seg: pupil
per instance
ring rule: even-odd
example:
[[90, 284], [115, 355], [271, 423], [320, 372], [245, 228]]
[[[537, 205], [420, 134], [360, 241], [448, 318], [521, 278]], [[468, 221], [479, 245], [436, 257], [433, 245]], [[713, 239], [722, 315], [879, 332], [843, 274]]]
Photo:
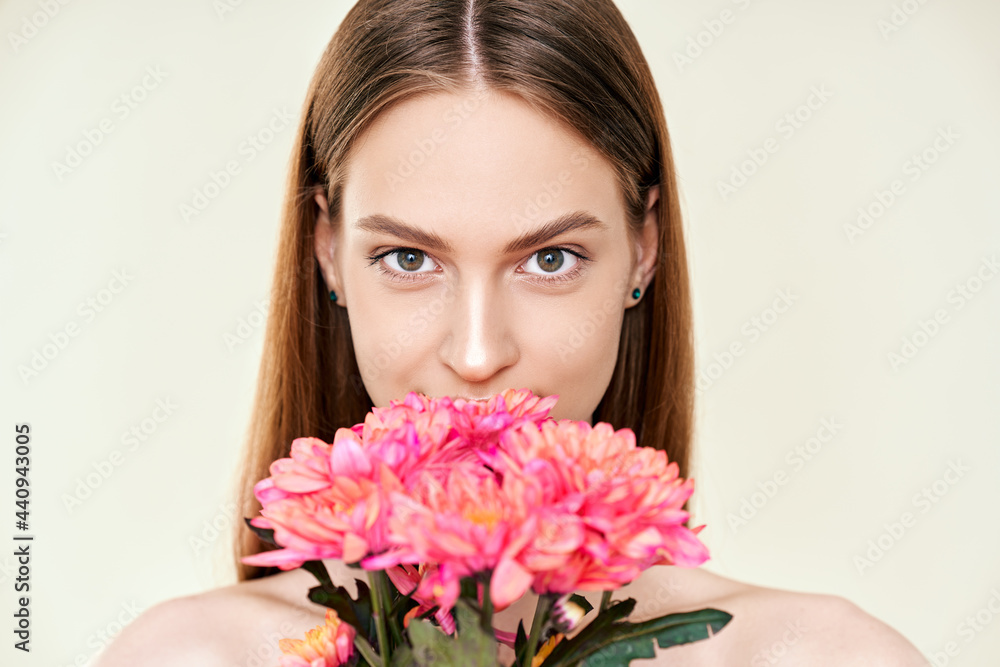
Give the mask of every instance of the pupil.
[[539, 263], [541, 268], [548, 271], [555, 271], [559, 269], [563, 263], [562, 251], [554, 250], [540, 251], [541, 259]]
[[407, 270], [418, 270], [423, 263], [423, 253], [420, 251], [406, 251], [401, 253], [403, 259], [400, 263], [401, 267]]

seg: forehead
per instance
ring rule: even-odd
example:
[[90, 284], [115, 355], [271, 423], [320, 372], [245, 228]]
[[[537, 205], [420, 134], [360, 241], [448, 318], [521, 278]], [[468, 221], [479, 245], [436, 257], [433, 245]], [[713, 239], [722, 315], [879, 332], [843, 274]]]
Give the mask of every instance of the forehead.
[[612, 225], [624, 225], [624, 208], [612, 166], [579, 135], [555, 120], [535, 110], [517, 96], [497, 92], [468, 94], [434, 93], [411, 98], [382, 113], [354, 145], [347, 166], [343, 194], [343, 217], [350, 230], [360, 218], [374, 214], [389, 215], [459, 242], [478, 240], [485, 229], [508, 239], [568, 213], [583, 210]]

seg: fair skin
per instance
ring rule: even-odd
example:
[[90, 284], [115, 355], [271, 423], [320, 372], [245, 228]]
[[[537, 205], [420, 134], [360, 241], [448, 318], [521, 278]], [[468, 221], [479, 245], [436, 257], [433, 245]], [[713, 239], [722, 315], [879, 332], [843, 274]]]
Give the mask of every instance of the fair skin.
[[[432, 95], [409, 99], [383, 114], [355, 147], [348, 165], [342, 209], [333, 220], [323, 193], [316, 193], [315, 251], [327, 286], [338, 294], [337, 306], [347, 308], [363, 384], [377, 407], [410, 391], [477, 398], [508, 388], [529, 388], [539, 395], [560, 395], [551, 416], [589, 421], [613, 374], [623, 311], [637, 303], [630, 292], [650, 285], [656, 260], [658, 190], [650, 192], [644, 229], [634, 244], [628, 242], [622, 200], [610, 165], [577, 135], [510, 95]], [[657, 566], [613, 594], [614, 599], [636, 598], [632, 621], [709, 607], [728, 611], [734, 619], [713, 638], [658, 651], [655, 659], [633, 661], [633, 665], [737, 665], [912, 667], [928, 664], [903, 636], [841, 597], [757, 587], [720, 576], [706, 569]], [[160, 603], [133, 622], [99, 659], [95, 667], [188, 666], [277, 665], [277, 638], [301, 636], [322, 622], [325, 609], [306, 600], [315, 578], [300, 569]], [[577, 228], [503, 252], [510, 243], [569, 212], [581, 211], [604, 223], [603, 227]], [[529, 628], [537, 597], [530, 593], [495, 616], [495, 627], [512, 632], [520, 619]], [[423, 238], [362, 230], [358, 222], [375, 214], [392, 217], [423, 233]], [[333, 560], [325, 561], [333, 579], [353, 592], [360, 572]], [[427, 235], [434, 235], [448, 247], [430, 247]], [[601, 593], [585, 593], [596, 607]]]

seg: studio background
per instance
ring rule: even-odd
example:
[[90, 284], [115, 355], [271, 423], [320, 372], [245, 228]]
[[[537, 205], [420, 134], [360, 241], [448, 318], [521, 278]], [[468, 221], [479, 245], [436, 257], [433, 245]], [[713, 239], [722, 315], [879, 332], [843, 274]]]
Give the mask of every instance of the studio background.
[[[682, 196], [695, 307], [699, 381], [693, 508], [713, 557], [704, 568], [763, 586], [841, 595], [896, 628], [937, 663], [979, 667], [1000, 656], [1000, 532], [997, 527], [1000, 288], [1000, 206], [997, 202], [1000, 101], [1000, 5], [986, 0], [939, 2], [744, 0], [705, 3], [619, 0], [653, 70], [666, 111]], [[0, 1], [0, 281], [3, 437], [0, 608], [7, 628], [14, 610], [14, 424], [31, 424], [32, 653], [15, 652], [9, 629], [0, 654], [5, 665], [83, 665], [135, 615], [162, 600], [232, 583], [231, 532], [239, 523], [229, 503], [257, 373], [289, 154], [308, 80], [350, 2], [221, 0], [48, 2]], [[233, 161], [239, 170], [227, 180], [217, 177]]]

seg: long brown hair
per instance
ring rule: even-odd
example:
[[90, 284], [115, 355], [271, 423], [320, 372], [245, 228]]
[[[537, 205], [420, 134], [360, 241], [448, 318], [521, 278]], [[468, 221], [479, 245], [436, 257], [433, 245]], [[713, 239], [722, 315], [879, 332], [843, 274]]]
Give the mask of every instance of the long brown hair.
[[[262, 358], [236, 503], [241, 517], [257, 516], [261, 506], [252, 493], [254, 483], [267, 476], [271, 461], [288, 455], [293, 438], [312, 435], [331, 443], [336, 429], [361, 422], [373, 404], [362, 384], [345, 309], [332, 305], [314, 255], [315, 191], [326, 193], [332, 221], [339, 211], [344, 166], [353, 142], [388, 106], [417, 94], [485, 88], [517, 94], [540, 112], [578, 131], [613, 167], [617, 174], [632, 239], [638, 238], [650, 188], [660, 184], [658, 264], [652, 281], [639, 303], [625, 311], [615, 371], [592, 420], [634, 430], [639, 444], [664, 450], [686, 478], [692, 432], [694, 386], [692, 324], [687, 266], [673, 162], [664, 114], [651, 72], [633, 33], [612, 0], [359, 0], [349, 11], [325, 51], [310, 83], [294, 147], [287, 187]], [[238, 581], [266, 576], [279, 570], [244, 565], [239, 558], [270, 548], [243, 525], [237, 525], [235, 552]]]

